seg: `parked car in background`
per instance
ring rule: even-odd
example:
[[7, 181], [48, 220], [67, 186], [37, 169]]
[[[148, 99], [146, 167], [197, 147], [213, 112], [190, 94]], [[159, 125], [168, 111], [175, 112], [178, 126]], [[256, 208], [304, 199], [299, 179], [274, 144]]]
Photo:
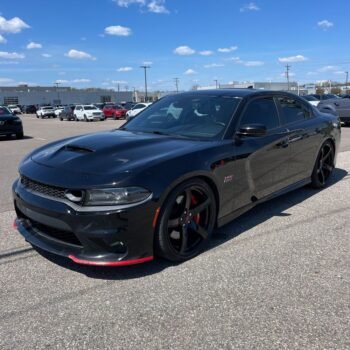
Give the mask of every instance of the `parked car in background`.
[[106, 103], [96, 103], [92, 104], [94, 105], [101, 110], [103, 110], [104, 107]]
[[337, 98], [328, 99], [320, 101], [320, 102], [317, 107], [320, 111], [325, 112], [332, 113], [339, 116], [340, 120], [347, 125], [349, 125], [350, 123], [350, 99], [346, 98], [341, 98], [337, 97]]
[[136, 104], [135, 102], [128, 101], [130, 102], [125, 102], [127, 103], [121, 105], [127, 110], [131, 110]]
[[126, 115], [126, 119], [128, 120], [133, 117], [135, 116], [146, 108], [152, 104], [153, 103], [139, 103], [135, 105], [131, 110], [127, 111]]
[[67, 120], [75, 120], [74, 113], [71, 107], [69, 106], [64, 106], [59, 115], [59, 119], [62, 121], [66, 119]]
[[321, 101], [331, 99], [339, 99], [340, 97], [334, 94], [311, 94], [307, 96], [312, 96], [316, 98], [317, 100]]
[[306, 95], [304, 96], [299, 96], [301, 97], [308, 101], [310, 104], [316, 107], [319, 103], [321, 101], [312, 95]]
[[23, 137], [23, 127], [21, 119], [18, 116], [14, 115], [12, 111], [8, 108], [4, 106], [0, 106], [0, 135], [5, 135], [6, 137], [10, 137], [15, 134], [18, 139], [24, 138]]
[[44, 107], [39, 107], [39, 108], [36, 113], [38, 119], [39, 118], [43, 118], [47, 117], [49, 118], [51, 117], [56, 118], [56, 116], [53, 107], [49, 106], [42, 106]]
[[37, 110], [36, 106], [34, 105], [27, 105], [26, 107], [25, 105], [23, 109], [24, 113], [29, 114], [35, 114]]
[[105, 119], [104, 115], [101, 110], [94, 105], [76, 105], [74, 111], [74, 116], [76, 121], [83, 120], [87, 122], [89, 121], [100, 120], [105, 120]]
[[63, 110], [65, 106], [58, 106], [54, 108], [54, 112], [57, 118]]
[[126, 114], [127, 110], [120, 105], [116, 104], [110, 105], [112, 104], [108, 104], [104, 106], [103, 110], [103, 114], [104, 114], [106, 118], [121, 119], [125, 119]]
[[8, 105], [8, 109], [14, 114], [21, 114], [21, 110], [19, 106], [15, 105]]

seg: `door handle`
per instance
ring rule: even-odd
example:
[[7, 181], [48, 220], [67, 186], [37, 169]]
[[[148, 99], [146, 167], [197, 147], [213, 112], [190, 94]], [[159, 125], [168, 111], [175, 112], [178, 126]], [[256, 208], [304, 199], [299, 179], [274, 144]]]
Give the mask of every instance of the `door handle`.
[[276, 145], [277, 148], [287, 148], [289, 145], [289, 140], [290, 139], [286, 138], [284, 139], [278, 143]]

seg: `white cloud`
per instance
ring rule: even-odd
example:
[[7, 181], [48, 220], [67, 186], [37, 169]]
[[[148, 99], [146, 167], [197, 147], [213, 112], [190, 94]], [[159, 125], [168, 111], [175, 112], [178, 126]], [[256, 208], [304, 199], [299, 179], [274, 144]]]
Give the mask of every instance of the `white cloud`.
[[47, 53], [43, 53], [41, 56], [45, 58], [49, 58], [53, 56], [52, 55]]
[[200, 51], [199, 54], [203, 56], [209, 56], [213, 55], [213, 51], [209, 50], [202, 50], [204, 51]]
[[88, 83], [92, 81], [89, 79], [82, 78], [80, 79], [76, 79], [69, 81], [72, 83]]
[[65, 55], [65, 56], [70, 58], [77, 59], [83, 59], [96, 60], [96, 58], [91, 55], [90, 54], [83, 51], [80, 51], [73, 49], [69, 50]]
[[127, 81], [119, 80], [114, 80], [110, 82], [113, 84], [127, 84], [128, 82]]
[[321, 20], [323, 21], [319, 21], [317, 24], [319, 27], [325, 30], [334, 26], [334, 23], [327, 20]]
[[15, 52], [2, 52], [1, 50], [0, 54], [0, 58], [7, 59], [24, 59], [25, 57], [25, 55], [24, 54], [20, 54]]
[[68, 80], [59, 79], [55, 81], [55, 83], [60, 84], [68, 84], [69, 82], [69, 80]]
[[30, 26], [24, 22], [24, 21], [17, 17], [15, 17], [7, 21], [4, 17], [0, 16], [0, 32], [7, 33], [18, 33], [22, 31], [23, 29], [30, 28]]
[[213, 68], [220, 67], [224, 67], [224, 66], [223, 64], [214, 63], [205, 65], [204, 64], [204, 68]]
[[339, 70], [339, 67], [330, 65], [326, 66], [325, 66], [319, 69], [319, 72], [327, 72]]
[[121, 26], [119, 25], [115, 25], [117, 26], [110, 26], [105, 28], [105, 34], [117, 36], [129, 36], [132, 34], [132, 30], [130, 28]]
[[128, 7], [133, 4], [145, 5], [145, 0], [114, 0], [114, 2], [116, 2], [118, 6], [123, 7]]
[[193, 75], [198, 73], [196, 71], [192, 69], [189, 69], [185, 71], [184, 74], [187, 75]]
[[6, 44], [7, 42], [6, 38], [4, 37], [0, 34], [0, 44]]
[[258, 11], [261, 9], [253, 2], [250, 3], [245, 5], [240, 8], [240, 12], [254, 11]]
[[278, 58], [278, 61], [282, 63], [286, 63], [301, 62], [308, 60], [308, 58], [307, 58], [302, 55], [295, 55], [297, 56], [293, 56]]
[[236, 46], [230, 46], [232, 47], [222, 48], [218, 48], [218, 52], [225, 53], [229, 53], [238, 49], [238, 47]]
[[42, 48], [42, 44], [33, 42], [31, 42], [25, 47], [28, 49], [38, 49]]
[[307, 72], [307, 76], [313, 76], [318, 74], [318, 72], [310, 71], [311, 72]]
[[121, 67], [116, 70], [119, 72], [128, 72], [133, 70], [133, 68], [131, 67]]
[[243, 62], [243, 66], [244, 65], [248, 67], [253, 67], [260, 66], [264, 65], [264, 62], [260, 61], [247, 61]]
[[14, 79], [6, 78], [0, 78], [0, 85], [5, 85], [12, 84], [16, 81]]
[[180, 46], [175, 49], [174, 52], [175, 54], [184, 56], [185, 55], [193, 55], [195, 52], [195, 50], [189, 47], [190, 46]]
[[163, 0], [152, 0], [152, 1], [148, 3], [147, 7], [149, 12], [160, 14], [168, 14], [169, 12], [169, 10], [165, 7], [164, 3], [166, 2]]

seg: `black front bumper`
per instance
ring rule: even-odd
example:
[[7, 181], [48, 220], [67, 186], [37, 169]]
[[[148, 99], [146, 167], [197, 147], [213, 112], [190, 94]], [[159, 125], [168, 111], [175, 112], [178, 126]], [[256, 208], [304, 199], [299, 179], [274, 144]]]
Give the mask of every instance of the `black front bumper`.
[[17, 124], [19, 125], [6, 125], [0, 126], [0, 135], [9, 135], [23, 133], [23, 128], [22, 124]]
[[156, 204], [151, 201], [139, 206], [127, 210], [106, 212], [77, 212], [66, 204], [52, 199], [42, 197], [26, 190], [17, 180], [13, 186], [13, 194], [15, 209], [17, 214], [16, 227], [26, 240], [33, 245], [51, 253], [66, 257], [78, 263], [92, 265], [129, 265], [153, 260], [153, 229], [152, 224], [156, 209]]

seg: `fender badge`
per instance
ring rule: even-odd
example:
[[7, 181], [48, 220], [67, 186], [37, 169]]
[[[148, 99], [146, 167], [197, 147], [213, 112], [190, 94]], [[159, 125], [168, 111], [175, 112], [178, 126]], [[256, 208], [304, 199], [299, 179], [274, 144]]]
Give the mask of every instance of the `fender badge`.
[[233, 175], [227, 175], [229, 176], [225, 176], [224, 179], [224, 183], [228, 183], [233, 181]]

